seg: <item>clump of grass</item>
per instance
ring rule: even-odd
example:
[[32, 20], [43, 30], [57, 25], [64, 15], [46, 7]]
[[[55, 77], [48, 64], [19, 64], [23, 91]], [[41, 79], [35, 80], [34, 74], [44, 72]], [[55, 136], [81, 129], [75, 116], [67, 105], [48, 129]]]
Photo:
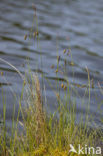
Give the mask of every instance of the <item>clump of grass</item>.
[[[10, 155], [11, 156], [41, 156], [78, 156], [78, 154], [72, 153], [74, 152], [69, 153], [70, 148], [70, 144], [72, 144], [76, 150], [79, 143], [83, 148], [85, 145], [95, 147], [97, 140], [102, 140], [102, 131], [96, 129], [90, 130], [87, 125], [89, 116], [88, 117], [89, 112], [90, 96], [91, 96], [90, 92], [91, 82], [88, 68], [86, 68], [88, 75], [88, 84], [86, 89], [85, 94], [88, 94], [89, 99], [86, 119], [84, 124], [83, 119], [83, 113], [80, 121], [77, 125], [76, 110], [77, 101], [71, 98], [73, 93], [76, 93], [80, 97], [76, 87], [83, 88], [87, 86], [85, 85], [82, 86], [78, 84], [71, 85], [67, 78], [66, 73], [66, 67], [68, 63], [71, 67], [75, 65], [72, 59], [72, 54], [71, 56], [71, 60], [69, 63], [66, 59], [67, 55], [71, 54], [70, 48], [63, 50], [63, 55], [65, 55], [64, 64], [60, 67], [61, 56], [57, 56], [57, 66], [55, 70], [56, 76], [57, 76], [56, 83], [57, 90], [55, 92], [54, 90], [58, 105], [56, 110], [53, 114], [49, 114], [44, 106], [45, 106], [41, 92], [41, 89], [39, 79], [37, 75], [30, 72], [29, 79], [27, 75], [23, 76], [18, 69], [8, 62], [0, 58], [0, 62], [1, 61], [7, 64], [17, 71], [23, 81], [23, 87], [21, 95], [19, 102], [19, 109], [15, 127], [14, 126], [14, 119], [13, 121], [13, 125], [10, 133], [8, 135], [8, 131], [6, 128], [5, 121], [6, 103], [3, 96], [4, 111], [3, 122], [0, 133], [0, 155], [6, 156]], [[64, 74], [65, 81], [59, 83], [58, 73]], [[37, 28], [33, 36], [38, 38], [39, 33]], [[23, 109], [22, 105], [22, 99], [28, 104]], [[34, 11], [34, 15], [36, 19], [37, 24], [36, 10], [35, 6], [33, 6]], [[22, 115], [22, 120], [19, 120], [20, 112]], [[61, 88], [64, 94], [61, 96], [60, 92]], [[28, 36], [26, 34], [23, 39], [26, 40]], [[20, 124], [22, 128], [22, 132], [18, 127]], [[94, 84], [92, 79], [92, 86], [94, 89]], [[54, 65], [52, 65], [51, 68], [54, 69]], [[49, 85], [52, 86], [52, 84]], [[73, 74], [74, 76], [74, 71]]]
[[[58, 98], [59, 104], [57, 109], [55, 113], [50, 115], [46, 112], [46, 108], [43, 107], [43, 103], [41, 95], [41, 90], [39, 80], [37, 76], [33, 74], [31, 77], [32, 81], [32, 84], [28, 84], [28, 89], [26, 89], [27, 94], [29, 98], [28, 104], [26, 108], [22, 108], [20, 107], [22, 113], [23, 119], [16, 124], [20, 124], [23, 128], [22, 132], [19, 131], [17, 127], [14, 131], [14, 132], [13, 136], [8, 136], [7, 133], [6, 129], [4, 129], [3, 128], [3, 132], [0, 137], [1, 149], [0, 147], [1, 155], [14, 155], [23, 156], [21, 155], [27, 156], [31, 155], [38, 156], [65, 156], [77, 155], [79, 154], [69, 153], [70, 148], [70, 144], [73, 144], [76, 150], [78, 144], [80, 144], [82, 148], [83, 146], [84, 148], [85, 144], [88, 146], [96, 146], [96, 140], [98, 139], [97, 130], [95, 130], [91, 131], [83, 127], [82, 123], [81, 123], [77, 125], [75, 123], [76, 120], [75, 115], [75, 108], [67, 109], [67, 106], [63, 104], [59, 95]], [[101, 140], [101, 135], [100, 138]], [[5, 124], [4, 127], [5, 128]]]

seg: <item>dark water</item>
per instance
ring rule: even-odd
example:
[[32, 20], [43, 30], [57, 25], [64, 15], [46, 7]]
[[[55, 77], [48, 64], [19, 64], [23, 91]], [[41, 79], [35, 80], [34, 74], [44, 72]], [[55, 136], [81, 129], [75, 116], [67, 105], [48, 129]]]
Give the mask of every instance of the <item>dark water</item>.
[[[103, 87], [103, 0], [67, 0], [61, 1], [63, 0], [44, 0], [46, 1], [38, 0], [16, 0], [18, 1], [10, 0], [0, 0], [0, 57], [11, 63], [23, 73], [27, 70], [26, 58], [29, 57], [31, 70], [35, 72], [37, 68], [37, 61], [38, 63], [38, 71], [39, 75], [43, 72], [48, 79], [53, 83], [53, 81], [56, 77], [55, 71], [56, 67], [57, 53], [62, 57], [60, 64], [63, 64], [65, 59], [63, 52], [64, 48], [68, 49], [68, 45], [70, 45], [72, 53], [73, 59], [75, 65], [73, 69], [75, 74], [75, 83], [80, 84], [87, 84], [87, 73], [85, 70], [86, 65], [90, 71], [90, 75], [94, 80], [95, 89], [91, 89], [91, 100], [90, 111], [95, 117], [95, 121], [97, 125], [102, 127], [100, 120], [103, 116], [102, 112], [103, 108], [103, 96], [100, 92], [100, 89], [98, 87], [98, 80]], [[11, 120], [13, 107], [14, 103], [17, 103], [14, 98], [14, 94], [20, 95], [21, 93], [22, 80], [15, 71], [14, 69], [0, 61], [0, 71], [4, 71], [4, 76], [0, 76], [0, 112], [2, 113], [3, 109], [3, 105], [2, 90], [6, 93], [6, 100], [7, 104], [6, 109], [6, 117], [9, 123]], [[24, 35], [29, 33], [32, 26], [34, 14], [34, 10], [32, 8], [32, 3], [34, 3], [37, 8], [38, 23], [40, 42], [40, 48], [37, 48], [36, 44], [31, 38], [30, 44], [28, 38], [25, 42]], [[53, 111], [55, 110], [55, 98], [48, 84], [46, 82], [46, 93], [50, 109]], [[78, 102], [77, 106], [78, 117], [81, 113], [81, 110], [85, 114], [86, 111], [88, 98], [86, 96], [84, 99], [84, 105], [81, 106], [81, 99], [77, 96], [74, 95]], [[73, 83], [72, 67], [68, 65], [67, 70], [68, 77], [70, 82]], [[85, 89], [77, 89], [82, 99]], [[40, 65], [41, 60], [41, 55], [42, 57], [43, 64], [42, 69]], [[54, 64], [54, 69], [49, 68]], [[16, 111], [19, 105], [16, 104]], [[58, 77], [63, 78], [63, 74]], [[98, 96], [95, 99], [95, 93]], [[69, 56], [66, 60], [69, 61]]]

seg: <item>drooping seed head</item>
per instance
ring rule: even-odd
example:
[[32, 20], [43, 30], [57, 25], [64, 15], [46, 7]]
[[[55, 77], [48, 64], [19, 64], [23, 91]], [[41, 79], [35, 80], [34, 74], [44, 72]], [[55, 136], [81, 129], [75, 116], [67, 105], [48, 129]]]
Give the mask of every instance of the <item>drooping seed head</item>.
[[64, 90], [68, 89], [67, 88], [66, 84], [65, 86], [64, 84]]
[[64, 55], [66, 53], [66, 49], [64, 49], [63, 51]]
[[24, 40], [28, 39], [27, 38], [27, 34], [25, 35], [24, 36]]
[[62, 82], [61, 87], [62, 88], [64, 88], [64, 84]]

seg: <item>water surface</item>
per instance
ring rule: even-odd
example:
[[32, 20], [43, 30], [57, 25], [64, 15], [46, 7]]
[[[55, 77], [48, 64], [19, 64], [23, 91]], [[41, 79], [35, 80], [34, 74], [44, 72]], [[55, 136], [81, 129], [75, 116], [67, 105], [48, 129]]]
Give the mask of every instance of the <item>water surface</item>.
[[[98, 112], [97, 109], [103, 99], [103, 95], [101, 95], [98, 86], [98, 80], [102, 86], [103, 84], [103, 17], [103, 0], [92, 0], [94, 1], [86, 0], [71, 0], [67, 1], [55, 0], [48, 1], [48, 0], [43, 1], [39, 0], [38, 1], [28, 0], [20, 0], [16, 1], [10, 0], [1, 0], [0, 3], [0, 57], [4, 59], [14, 65], [20, 72], [24, 73], [28, 68], [26, 63], [28, 56], [30, 61], [30, 66], [33, 72], [36, 72], [38, 66], [38, 70], [39, 76], [42, 72], [51, 82], [53, 84], [56, 77], [55, 70], [56, 70], [57, 52], [61, 57], [60, 65], [64, 64], [65, 59], [65, 55], [63, 55], [63, 50], [68, 48], [70, 46], [75, 66], [73, 68], [75, 75], [74, 77], [72, 73], [72, 68], [69, 64], [67, 67], [67, 73], [69, 80], [73, 85], [78, 84], [80, 85], [87, 84], [87, 73], [85, 67], [87, 66], [90, 72], [90, 77], [94, 79], [95, 88], [93, 90], [91, 87], [91, 99], [90, 112], [95, 116], [95, 120], [98, 126], [102, 126], [100, 120], [103, 114], [99, 111], [103, 109], [103, 104]], [[6, 117], [9, 123], [11, 120], [13, 107], [14, 103], [17, 103], [14, 98], [14, 93], [20, 96], [22, 87], [22, 81], [18, 74], [9, 66], [0, 61], [0, 71], [3, 71], [4, 77], [0, 76], [0, 112], [2, 113], [3, 109], [2, 94], [2, 89], [6, 94], [7, 108]], [[29, 35], [33, 23], [34, 11], [32, 8], [32, 3], [35, 3], [36, 9], [37, 7], [38, 24], [40, 43], [40, 48], [37, 48], [37, 44], [31, 37], [31, 41], [29, 43], [29, 39], [25, 40], [23, 39], [25, 34]], [[54, 112], [56, 105], [55, 96], [51, 90], [51, 89], [46, 81], [46, 93], [50, 109]], [[86, 96], [84, 101], [85, 105], [81, 106], [81, 99], [73, 93], [73, 98], [76, 98], [78, 102], [77, 107], [78, 117], [81, 113], [81, 110], [85, 115], [88, 101], [88, 99]], [[82, 99], [85, 89], [86, 88], [81, 89], [78, 88], [78, 91]], [[63, 79], [65, 77], [59, 73], [59, 78]], [[41, 57], [42, 56], [43, 65], [41, 69]], [[34, 23], [33, 31], [35, 31], [36, 24]], [[96, 102], [95, 94], [99, 95]], [[66, 61], [70, 62], [70, 58], [68, 56]], [[18, 104], [16, 104], [16, 110], [19, 108]], [[54, 64], [54, 69], [49, 68]]]

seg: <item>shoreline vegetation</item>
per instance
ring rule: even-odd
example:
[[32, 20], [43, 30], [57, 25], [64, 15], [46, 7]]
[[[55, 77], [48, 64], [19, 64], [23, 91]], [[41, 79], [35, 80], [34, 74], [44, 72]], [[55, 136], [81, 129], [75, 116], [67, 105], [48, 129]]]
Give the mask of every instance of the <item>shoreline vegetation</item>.
[[[73, 61], [70, 46], [68, 49], [64, 49], [63, 55], [66, 55], [64, 60], [64, 64], [60, 68], [59, 64], [61, 59], [57, 51], [57, 63], [55, 72], [56, 76], [55, 83], [56, 89], [54, 92], [56, 98], [57, 104], [57, 110], [53, 113], [48, 113], [45, 106], [46, 96], [43, 96], [42, 92], [45, 92], [45, 88], [44, 79], [46, 79], [52, 89], [52, 85], [48, 79], [41, 73], [42, 84], [41, 88], [38, 74], [32, 72], [29, 67], [29, 58], [27, 58], [28, 68], [29, 72], [25, 74], [25, 77], [18, 69], [8, 62], [0, 58], [0, 61], [7, 64], [17, 72], [20, 76], [23, 81], [23, 85], [22, 89], [21, 96], [18, 102], [19, 104], [19, 108], [16, 123], [13, 117], [12, 121], [12, 126], [10, 130], [6, 127], [6, 105], [4, 91], [2, 99], [3, 107], [3, 121], [0, 127], [0, 155], [3, 156], [63, 156], [77, 156], [86, 155], [84, 156], [100, 155], [100, 148], [97, 149], [97, 147], [101, 147], [103, 139], [103, 131], [98, 128], [90, 128], [88, 125], [89, 121], [92, 125], [92, 121], [96, 125], [95, 121], [94, 121], [92, 116], [89, 111], [90, 104], [91, 100], [91, 89], [95, 88], [94, 84], [93, 79], [91, 81], [89, 69], [86, 67], [85, 71], [87, 72], [87, 77], [88, 83], [84, 85], [81, 85], [74, 83], [74, 85], [70, 84], [66, 75], [66, 66], [68, 65], [72, 68], [76, 65]], [[81, 116], [77, 124], [76, 107], [77, 103], [76, 98], [73, 99], [71, 98], [74, 93], [80, 97], [78, 92], [78, 88], [85, 89], [85, 93], [84, 97], [88, 95], [88, 100], [86, 116], [81, 112]], [[33, 25], [30, 31], [29, 40], [30, 41], [33, 35], [35, 41], [36, 38], [39, 46], [39, 35], [37, 18], [36, 13], [36, 8], [33, 4], [34, 14], [34, 18], [33, 23], [36, 22], [36, 31], [33, 32]], [[58, 73], [65, 75], [63, 80], [59, 81]], [[77, 153], [73, 152], [70, 152], [72, 144], [75, 149], [76, 149]], [[22, 103], [25, 99], [26, 106], [22, 108]], [[79, 148], [82, 149], [81, 153], [78, 153], [78, 145], [80, 146]], [[70, 58], [71, 56], [71, 61], [68, 62], [67, 58], [68, 54]], [[103, 91], [99, 83], [98, 84], [102, 95]], [[24, 40], [28, 39], [28, 35], [24, 35]], [[41, 68], [43, 61], [41, 55]], [[51, 65], [51, 68], [54, 69], [54, 65]], [[22, 116], [22, 120], [19, 119], [20, 115]], [[63, 95], [61, 98], [61, 91], [62, 90]], [[1, 76], [3, 76], [3, 72], [1, 72]], [[20, 125], [21, 129], [18, 129]], [[73, 70], [73, 75], [75, 75], [74, 72]], [[90, 149], [89, 147], [94, 147]], [[80, 99], [83, 101], [83, 98]], [[14, 110], [15, 113], [15, 107]]]

